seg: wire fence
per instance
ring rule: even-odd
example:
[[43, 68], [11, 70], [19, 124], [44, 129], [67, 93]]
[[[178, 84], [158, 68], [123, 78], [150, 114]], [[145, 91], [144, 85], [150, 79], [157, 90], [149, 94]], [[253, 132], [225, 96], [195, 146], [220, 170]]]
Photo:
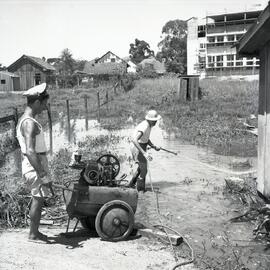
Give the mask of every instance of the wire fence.
[[[108, 114], [109, 110], [109, 104], [114, 101], [114, 97], [122, 93], [124, 90], [120, 80], [111, 86], [104, 88], [100, 89], [96, 92], [96, 96], [93, 101], [93, 97], [90, 98], [86, 93], [83, 97], [83, 107], [84, 115], [86, 122], [86, 129], [88, 129], [88, 123], [89, 115], [95, 115], [94, 117], [99, 122], [101, 121], [102, 113], [102, 108], [105, 107]], [[61, 111], [62, 109], [61, 115], [66, 115], [68, 137], [70, 138], [71, 130], [71, 124], [70, 124], [72, 116], [79, 111], [80, 115], [80, 108], [77, 107], [78, 104], [75, 102], [75, 98], [68, 97], [67, 99], [61, 100], [62, 106]], [[52, 152], [53, 146], [53, 135], [52, 137], [53, 129], [53, 122], [59, 120], [59, 104], [55, 104], [53, 99], [52, 102], [48, 104], [47, 109], [47, 117], [46, 122], [48, 122], [50, 142], [50, 152]], [[18, 111], [18, 110], [15, 106], [13, 109], [13, 114], [8, 115], [6, 116], [0, 117], [0, 124], [9, 124], [6, 131], [13, 129], [11, 133], [14, 139], [16, 136], [16, 128], [19, 119], [23, 113]], [[52, 108], [53, 106], [53, 111], [55, 114], [52, 113]], [[91, 103], [90, 105], [89, 99], [91, 99]], [[72, 106], [74, 102], [74, 108]]]

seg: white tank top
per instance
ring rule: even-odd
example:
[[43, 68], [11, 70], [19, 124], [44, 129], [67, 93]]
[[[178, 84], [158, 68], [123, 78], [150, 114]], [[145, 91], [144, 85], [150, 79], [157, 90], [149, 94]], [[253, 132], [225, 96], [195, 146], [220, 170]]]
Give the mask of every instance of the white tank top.
[[22, 118], [21, 118], [18, 124], [16, 129], [17, 137], [19, 144], [21, 148], [21, 152], [24, 154], [26, 153], [26, 149], [25, 138], [22, 134], [21, 131], [21, 126], [24, 120], [29, 119], [30, 119], [36, 123], [39, 129], [40, 133], [36, 135], [35, 140], [35, 149], [36, 153], [40, 153], [47, 152], [48, 150], [45, 142], [44, 133], [42, 127], [34, 118], [27, 116]]
[[[21, 148], [21, 151], [24, 155], [26, 152], [26, 148], [25, 139], [21, 132], [21, 126], [24, 120], [29, 119], [30, 119], [36, 123], [40, 131], [40, 132], [35, 138], [35, 149], [36, 153], [42, 153], [47, 152], [47, 147], [45, 143], [44, 133], [43, 132], [42, 127], [34, 118], [26, 116], [26, 117], [21, 118], [18, 124], [16, 129], [17, 137], [19, 144]], [[28, 159], [27, 156], [23, 155], [22, 158], [22, 174], [24, 175], [29, 172], [31, 171], [35, 171]], [[45, 155], [38, 155], [38, 159], [39, 159], [45, 171], [49, 172], [47, 156]]]

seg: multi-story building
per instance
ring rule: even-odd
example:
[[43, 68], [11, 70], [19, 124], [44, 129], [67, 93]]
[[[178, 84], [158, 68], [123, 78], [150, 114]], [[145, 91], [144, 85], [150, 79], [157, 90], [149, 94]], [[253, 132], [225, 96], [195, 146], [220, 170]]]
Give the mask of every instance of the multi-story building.
[[245, 12], [218, 14], [220, 15], [208, 15], [202, 21], [194, 17], [188, 20], [187, 49], [187, 63], [188, 75], [217, 76], [242, 75], [252, 75], [258, 73], [259, 64], [259, 60], [254, 57], [250, 58], [239, 58], [236, 53], [235, 45], [242, 36], [256, 21], [261, 11], [246, 11]]

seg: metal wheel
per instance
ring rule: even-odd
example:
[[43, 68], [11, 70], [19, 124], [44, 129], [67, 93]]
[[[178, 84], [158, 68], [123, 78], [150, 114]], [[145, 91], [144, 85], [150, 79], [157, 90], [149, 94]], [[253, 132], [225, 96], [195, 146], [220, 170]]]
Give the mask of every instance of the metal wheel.
[[81, 218], [79, 219], [83, 228], [88, 229], [92, 231], [93, 230], [95, 230], [95, 216], [89, 216], [87, 217]]
[[95, 223], [95, 227], [98, 234], [102, 239], [115, 242], [117, 241], [124, 240], [129, 236], [133, 229], [134, 223], [134, 213], [130, 205], [123, 201], [118, 200], [114, 200], [107, 203], [102, 206], [99, 211], [96, 217]]
[[99, 163], [103, 166], [112, 166], [112, 178], [114, 179], [118, 174], [120, 170], [120, 164], [118, 159], [113, 155], [109, 154], [105, 154], [98, 158], [97, 163]]

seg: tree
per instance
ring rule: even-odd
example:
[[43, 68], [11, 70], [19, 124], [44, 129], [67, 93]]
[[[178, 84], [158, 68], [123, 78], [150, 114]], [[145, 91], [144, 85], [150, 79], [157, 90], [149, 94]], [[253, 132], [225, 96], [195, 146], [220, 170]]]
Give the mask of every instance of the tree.
[[87, 61], [85, 60], [75, 60], [75, 65], [74, 66], [76, 70], [83, 71], [85, 65]]
[[61, 52], [60, 59], [62, 65], [61, 66], [62, 70], [61, 70], [63, 74], [68, 75], [72, 75], [73, 72], [75, 67], [75, 60], [73, 59], [71, 51], [67, 48]]
[[4, 66], [0, 63], [0, 71], [4, 71], [8, 68], [5, 66]]
[[154, 56], [154, 51], [151, 50], [149, 44], [143, 40], [135, 39], [135, 43], [131, 43], [129, 52], [132, 63], [133, 62], [136, 64], [140, 63], [143, 60], [150, 57], [150, 56]]
[[169, 21], [163, 26], [162, 30], [162, 34], [164, 35], [163, 39], [158, 45], [160, 50], [157, 54], [157, 59], [161, 60], [165, 59], [166, 68], [167, 72], [172, 72], [181, 74], [186, 73], [187, 67], [187, 29], [187, 25], [186, 21], [181, 20], [177, 20]]
[[73, 58], [71, 51], [67, 48], [66, 48], [61, 52], [60, 59], [58, 66], [58, 71], [59, 73], [57, 78], [61, 80], [59, 82], [61, 86], [66, 88], [67, 86], [71, 86], [75, 85], [76, 82], [72, 75], [75, 70], [76, 66], [76, 62]]

